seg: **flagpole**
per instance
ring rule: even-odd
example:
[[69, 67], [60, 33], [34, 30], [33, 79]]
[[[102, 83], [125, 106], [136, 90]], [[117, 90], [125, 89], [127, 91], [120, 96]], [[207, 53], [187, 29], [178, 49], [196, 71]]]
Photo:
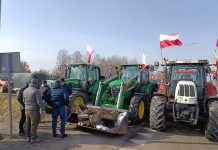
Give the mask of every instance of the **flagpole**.
[[163, 58], [162, 47], [161, 49], [161, 53], [162, 65], [163, 63]]

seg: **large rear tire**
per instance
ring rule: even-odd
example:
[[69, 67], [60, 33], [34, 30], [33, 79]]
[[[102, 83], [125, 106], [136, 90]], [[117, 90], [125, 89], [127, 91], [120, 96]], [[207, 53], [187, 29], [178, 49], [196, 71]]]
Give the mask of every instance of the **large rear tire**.
[[166, 127], [165, 115], [164, 110], [165, 112], [165, 97], [161, 96], [153, 96], [151, 103], [150, 112], [150, 126], [151, 128], [159, 131], [163, 131]]
[[142, 96], [134, 96], [130, 102], [129, 110], [131, 123], [135, 124], [138, 123], [142, 122], [144, 120], [145, 114], [145, 104], [144, 100]]
[[206, 127], [205, 131], [205, 135], [208, 139], [218, 142], [218, 101], [213, 101], [209, 103], [209, 117]]

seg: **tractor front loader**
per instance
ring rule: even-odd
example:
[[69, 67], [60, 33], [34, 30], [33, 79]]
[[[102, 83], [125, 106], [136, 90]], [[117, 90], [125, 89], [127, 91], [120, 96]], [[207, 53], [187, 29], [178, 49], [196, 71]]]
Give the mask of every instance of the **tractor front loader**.
[[126, 134], [128, 127], [128, 123], [129, 119], [133, 124], [141, 123], [144, 119], [146, 110], [148, 110], [150, 106], [151, 97], [157, 88], [157, 84], [153, 83], [154, 82], [149, 81], [149, 66], [142, 68], [142, 65], [138, 64], [133, 65], [121, 65], [120, 75], [100, 83], [96, 97], [95, 106], [88, 106], [80, 105], [77, 110], [78, 116], [78, 125], [85, 127], [93, 128], [99, 130], [112, 133], [121, 134]]

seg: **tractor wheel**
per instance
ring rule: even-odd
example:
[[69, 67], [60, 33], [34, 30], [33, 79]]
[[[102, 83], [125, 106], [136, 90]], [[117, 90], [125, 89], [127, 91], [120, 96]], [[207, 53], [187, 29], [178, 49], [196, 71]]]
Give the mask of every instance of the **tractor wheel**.
[[152, 99], [150, 109], [150, 127], [153, 129], [160, 131], [164, 130], [166, 127], [165, 116], [164, 112], [165, 108], [165, 97], [161, 96], [154, 96]]
[[74, 93], [73, 93], [71, 98], [70, 99], [71, 113], [74, 113], [75, 112], [77, 107], [80, 105], [84, 105], [88, 103], [88, 97], [82, 92], [78, 91]]
[[218, 142], [218, 101], [214, 101], [210, 103], [209, 106], [209, 117], [206, 127], [205, 131], [205, 135], [208, 139]]
[[145, 114], [145, 103], [143, 97], [139, 96], [134, 96], [130, 102], [129, 110], [131, 123], [135, 124], [138, 123], [142, 122], [144, 120]]

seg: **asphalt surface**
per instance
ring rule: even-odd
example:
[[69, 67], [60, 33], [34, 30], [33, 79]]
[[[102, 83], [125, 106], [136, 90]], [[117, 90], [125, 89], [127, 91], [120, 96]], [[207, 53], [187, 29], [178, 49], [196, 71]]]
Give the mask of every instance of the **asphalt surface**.
[[[30, 143], [26, 142], [26, 139], [17, 135], [16, 123], [14, 124], [15, 130], [13, 138], [9, 139], [6, 134], [4, 134], [4, 139], [0, 141], [0, 149], [3, 150], [42, 150], [81, 150], [131, 150], [138, 149], [159, 150], [157, 149], [166, 150], [164, 149], [171, 150], [190, 150], [196, 149], [201, 150], [214, 150], [218, 148], [218, 143], [212, 142], [204, 137], [204, 127], [202, 126], [193, 127], [189, 125], [185, 124], [176, 124], [168, 123], [168, 129], [164, 132], [157, 132], [149, 128], [145, 123], [135, 126], [130, 126], [127, 135], [118, 135], [110, 134], [94, 130], [83, 128], [79, 128], [74, 125], [70, 124], [66, 125], [66, 132], [69, 136], [62, 140], [59, 136], [57, 138], [53, 138], [51, 134], [51, 119], [48, 115], [45, 121], [44, 119], [40, 124], [38, 130], [38, 135], [42, 140], [42, 142], [34, 143]], [[0, 133], [6, 133], [8, 132], [5, 130]]]

